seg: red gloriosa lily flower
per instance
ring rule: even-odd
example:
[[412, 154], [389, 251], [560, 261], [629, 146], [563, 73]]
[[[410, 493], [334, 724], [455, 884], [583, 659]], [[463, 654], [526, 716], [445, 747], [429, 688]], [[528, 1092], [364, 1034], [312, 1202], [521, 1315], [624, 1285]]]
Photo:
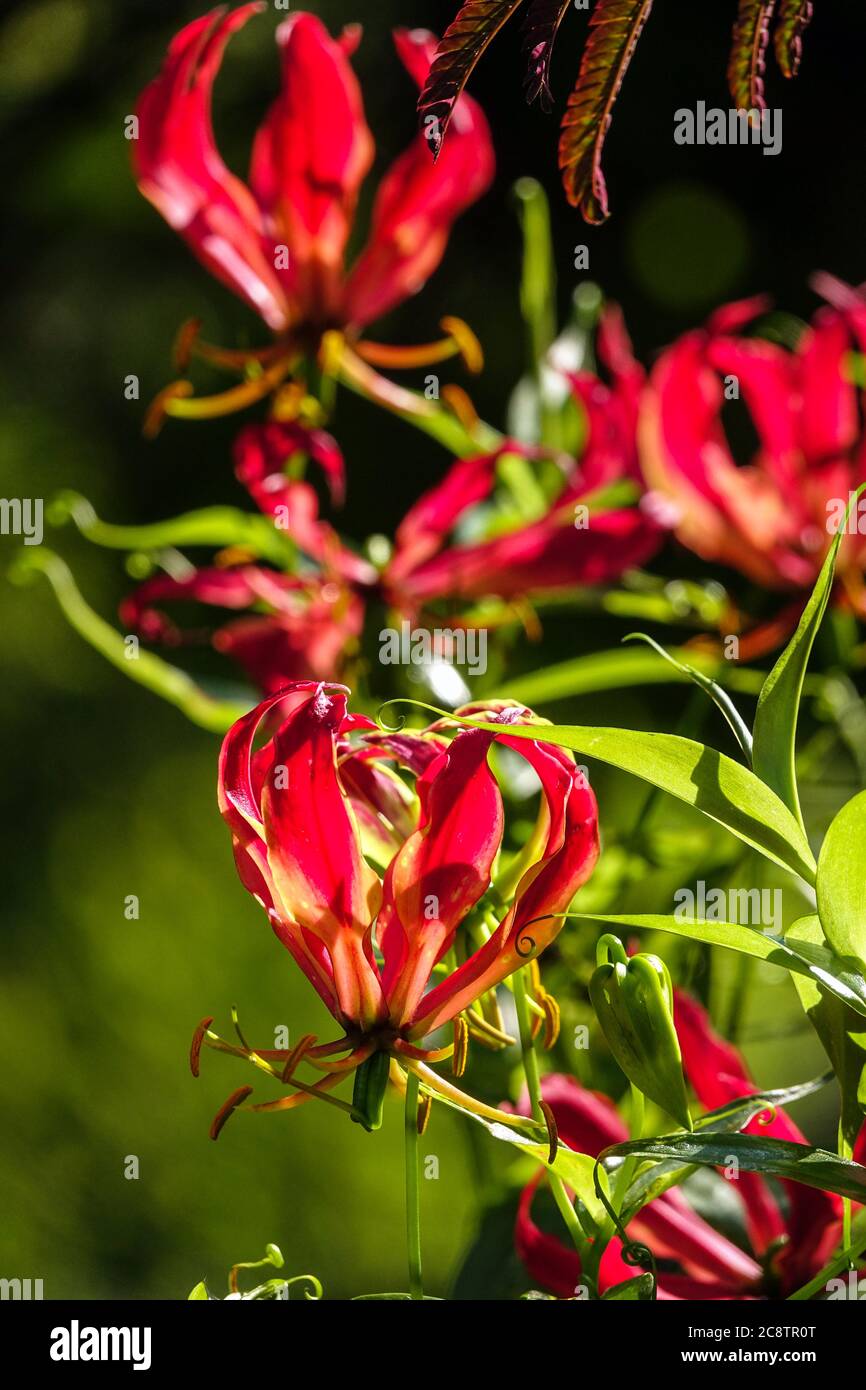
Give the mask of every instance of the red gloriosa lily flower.
[[[138, 101], [138, 139], [133, 142], [133, 165], [139, 188], [211, 273], [255, 310], [278, 338], [276, 346], [244, 355], [202, 347], [202, 353], [225, 366], [243, 367], [254, 360], [267, 369], [232, 394], [243, 399], [184, 402], [192, 388], [168, 387], [159, 399], [159, 411], [200, 416], [249, 403], [276, 389], [305, 351], [316, 349], [322, 333], [336, 329], [354, 339], [367, 324], [419, 290], [440, 263], [455, 219], [487, 190], [495, 171], [490, 129], [477, 103], [464, 96], [457, 105], [450, 148], [434, 168], [420, 132], [379, 183], [368, 244], [348, 273], [344, 261], [360, 189], [374, 159], [374, 142], [366, 123], [360, 87], [349, 60], [362, 35], [355, 25], [333, 40], [318, 17], [300, 10], [277, 28], [282, 87], [255, 135], [247, 183], [227, 169], [216, 146], [211, 119], [211, 92], [228, 39], [266, 5], [254, 2], [230, 11], [219, 7], [186, 26], [172, 41], [162, 70]], [[437, 42], [428, 31], [399, 29], [393, 34], [398, 56], [416, 84], [423, 85]], [[442, 343], [431, 345], [431, 362], [464, 350], [460, 330]]]
[[591, 414], [587, 447], [579, 464], [566, 460], [556, 493], [544, 514], [480, 542], [445, 543], [472, 506], [492, 499], [497, 485], [497, 468], [509, 452], [531, 457], [525, 447], [507, 441], [494, 453], [456, 463], [442, 482], [420, 498], [402, 521], [396, 533], [397, 548], [385, 578], [391, 592], [402, 596], [403, 606], [441, 599], [465, 600], [495, 595], [504, 598], [531, 598], [544, 592], [611, 582], [629, 568], [642, 564], [658, 550], [664, 537], [660, 527], [640, 508], [597, 506], [585, 528], [576, 524], [576, 510], [583, 502], [591, 506], [592, 494], [625, 473], [623, 451], [611, 449], [607, 433], [611, 420], [600, 410]]
[[449, 544], [451, 535], [473, 506], [493, 499], [499, 466], [506, 453], [530, 454], [522, 445], [506, 442], [495, 453], [456, 462], [441, 481], [414, 504], [398, 528], [394, 554], [381, 572], [345, 546], [332, 528], [318, 518], [318, 501], [310, 484], [288, 479], [283, 466], [293, 453], [304, 452], [323, 467], [334, 497], [342, 494], [342, 460], [335, 442], [323, 430], [309, 431], [295, 422], [248, 426], [240, 433], [235, 444], [235, 472], [263, 512], [288, 534], [305, 558], [298, 575], [280, 574], [229, 551], [220, 567], [194, 570], [185, 576], [161, 574], [144, 582], [124, 602], [120, 610], [123, 626], [151, 640], [177, 645], [201, 635], [182, 632], [157, 606], [168, 602], [192, 600], [246, 614], [218, 627], [210, 637], [217, 649], [233, 658], [266, 694], [297, 678], [329, 679], [341, 676], [362, 632], [365, 603], [378, 593], [397, 613], [421, 627], [438, 625], [430, 605], [443, 603], [459, 612], [448, 620], [457, 627], [466, 625], [458, 606], [479, 597], [528, 600], [545, 592], [611, 582], [626, 569], [644, 563], [662, 544], [663, 530], [640, 508], [598, 506], [586, 528], [575, 527], [575, 506], [629, 470], [619, 414], [609, 419], [606, 401], [590, 402], [588, 444], [579, 465], [568, 459], [560, 468], [558, 490], [544, 515], [487, 540]]
[[[647, 1204], [629, 1226], [629, 1236], [650, 1247], [658, 1260], [676, 1261], [680, 1272], [661, 1271], [658, 1278], [658, 1298], [699, 1300], [786, 1297], [821, 1269], [838, 1241], [841, 1229], [842, 1202], [837, 1196], [791, 1182], [783, 1182], [788, 1207], [783, 1211], [768, 1183], [758, 1174], [741, 1171], [733, 1186], [740, 1196], [753, 1254], [748, 1254], [716, 1231], [690, 1207], [683, 1193], [674, 1188]], [[686, 1074], [700, 1102], [709, 1110], [757, 1092], [738, 1050], [715, 1033], [702, 1006], [679, 990], [675, 994], [675, 1018]], [[603, 1149], [629, 1139], [628, 1132], [609, 1098], [585, 1089], [574, 1077], [552, 1074], [543, 1079], [543, 1096], [554, 1112], [561, 1140], [573, 1149], [596, 1157]], [[522, 1193], [515, 1229], [516, 1248], [534, 1281], [562, 1298], [572, 1297], [581, 1281], [580, 1257], [557, 1238], [541, 1231], [532, 1219], [532, 1200], [543, 1174], [539, 1174]], [[635, 1276], [634, 1267], [623, 1261], [621, 1241], [613, 1239], [601, 1262], [600, 1292]], [[781, 1110], [767, 1124], [765, 1115], [752, 1120], [744, 1131], [806, 1144], [802, 1131]]]
[[[378, 1050], [406, 1059], [423, 1059], [422, 1041], [543, 950], [557, 935], [563, 920], [545, 915], [563, 912], [592, 871], [599, 851], [596, 801], [586, 779], [569, 754], [538, 739], [510, 736], [509, 726], [535, 720], [530, 711], [512, 703], [469, 708], [471, 714], [497, 724], [497, 733], [467, 727], [455, 733], [445, 720], [423, 732], [384, 733], [369, 719], [347, 713], [347, 688], [315, 682], [295, 682], [237, 722], [225, 738], [220, 759], [219, 806], [232, 834], [237, 867], [243, 884], [263, 906], [276, 933], [345, 1033], [338, 1043], [305, 1054], [331, 1073], [333, 1082]], [[447, 964], [454, 938], [495, 882], [505, 820], [502, 799], [487, 757], [494, 743], [511, 748], [532, 766], [541, 783], [540, 817], [507, 907], [487, 912], [491, 928], [458, 964]], [[303, 1091], [267, 1107], [286, 1109], [309, 1098]], [[255, 739], [264, 722], [272, 733], [258, 750]], [[348, 1053], [339, 1063], [324, 1062], [337, 1049]], [[414, 795], [401, 774], [414, 778]]]
[[[250, 561], [243, 551], [223, 551], [216, 566], [191, 569], [188, 574], [157, 574], [140, 585], [120, 605], [120, 619], [126, 629], [171, 647], [204, 639], [235, 661], [264, 693], [272, 693], [296, 678], [328, 679], [339, 673], [361, 634], [364, 617], [363, 594], [377, 582], [377, 571], [343, 544], [334, 529], [319, 518], [319, 501], [310, 483], [288, 479], [283, 466], [299, 453], [322, 466], [332, 500], [341, 500], [344, 492], [344, 462], [336, 442], [324, 430], [310, 430], [297, 423], [270, 422], [243, 428], [234, 444], [235, 472], [262, 511], [305, 557], [305, 565], [290, 575]], [[244, 614], [220, 625], [215, 631], [183, 630], [161, 610], [164, 603], [194, 602]]]
[[[818, 281], [835, 302], [819, 311], [792, 351], [773, 342], [743, 335], [743, 328], [767, 306], [760, 298], [729, 305], [715, 313], [704, 328], [690, 332], [661, 354], [650, 375], [640, 406], [639, 453], [647, 485], [670, 502], [678, 539], [704, 558], [737, 568], [758, 584], [775, 590], [806, 591], [812, 587], [838, 521], [835, 503], [845, 502], [866, 475], [862, 421], [863, 394], [852, 379], [849, 363], [852, 352], [866, 350], [866, 300], [824, 275]], [[726, 383], [735, 381], [758, 438], [757, 451], [744, 466], [736, 461], [723, 418]], [[855, 534], [842, 540], [839, 565], [840, 582], [861, 612], [866, 612], [862, 582], [866, 542]]]

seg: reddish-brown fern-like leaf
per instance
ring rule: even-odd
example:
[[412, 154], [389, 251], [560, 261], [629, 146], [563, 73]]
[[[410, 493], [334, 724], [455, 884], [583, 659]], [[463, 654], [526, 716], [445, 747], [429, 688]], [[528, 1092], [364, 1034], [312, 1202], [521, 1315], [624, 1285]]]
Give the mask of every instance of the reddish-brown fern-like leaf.
[[524, 0], [466, 0], [441, 40], [419, 99], [418, 107], [423, 129], [434, 157], [438, 156], [456, 103], [478, 61], [504, 25]]
[[550, 111], [553, 102], [550, 80], [550, 68], [554, 44], [561, 24], [573, 0], [532, 0], [526, 17], [524, 47], [528, 65], [525, 86], [526, 100], [531, 103], [539, 98], [543, 110]]
[[598, 225], [608, 217], [607, 191], [601, 167], [603, 145], [610, 124], [612, 109], [637, 43], [652, 6], [652, 0], [596, 0], [576, 86], [569, 99], [562, 125], [559, 148], [559, 164], [568, 201], [580, 209], [586, 222]]
[[802, 55], [802, 35], [812, 18], [814, 8], [810, 0], [781, 0], [780, 7], [774, 31], [774, 45], [777, 62], [784, 76], [788, 78], [796, 77], [800, 66]]
[[777, 0], [739, 0], [738, 16], [733, 29], [732, 44], [727, 73], [729, 89], [735, 105], [739, 110], [763, 110], [765, 106], [763, 77], [770, 24]]

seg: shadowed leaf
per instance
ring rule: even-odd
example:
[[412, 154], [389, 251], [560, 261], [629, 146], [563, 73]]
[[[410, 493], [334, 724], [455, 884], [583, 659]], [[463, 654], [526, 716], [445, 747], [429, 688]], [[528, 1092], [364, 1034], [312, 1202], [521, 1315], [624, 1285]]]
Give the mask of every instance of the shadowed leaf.
[[601, 167], [602, 150], [611, 119], [612, 109], [634, 50], [652, 6], [652, 0], [596, 0], [576, 86], [569, 99], [562, 125], [559, 148], [559, 163], [566, 194], [570, 203], [580, 209], [585, 220], [593, 224], [602, 223], [608, 216], [607, 190]]
[[538, 98], [543, 109], [548, 112], [552, 106], [553, 98], [550, 83], [550, 67], [554, 44], [561, 24], [573, 0], [533, 0], [526, 18], [524, 48], [528, 64], [525, 86], [526, 100], [531, 103]]
[[728, 67], [728, 85], [735, 106], [741, 110], [763, 110], [765, 106], [763, 76], [765, 68], [765, 57], [769, 36], [769, 27], [777, 0], [739, 0], [739, 12], [733, 29], [732, 44]]
[[[815, 1029], [831, 1062], [841, 1095], [840, 1120], [840, 1140], [847, 1147], [841, 1151], [847, 1157], [852, 1153], [866, 1114], [866, 1028], [862, 1016], [815, 978], [795, 972], [792, 978], [802, 1006]], [[786, 941], [798, 950], [804, 942], [813, 948], [827, 947], [819, 917], [813, 915], [801, 918], [790, 927], [786, 935]]]
[[524, 0], [466, 0], [441, 40], [419, 99], [418, 108], [423, 128], [434, 157], [438, 156], [455, 104], [475, 66], [489, 45]]
[[866, 1168], [820, 1148], [757, 1135], [704, 1133], [666, 1136], [625, 1142], [604, 1150], [598, 1157], [599, 1166], [609, 1159], [633, 1156], [642, 1160], [664, 1162], [670, 1160], [722, 1168], [736, 1159], [740, 1169], [782, 1178], [843, 1196], [862, 1203], [866, 1198]]
[[810, 0], [781, 0], [780, 7], [774, 31], [774, 45], [776, 58], [783, 75], [788, 78], [797, 77], [802, 57], [802, 36], [813, 15], [813, 6]]

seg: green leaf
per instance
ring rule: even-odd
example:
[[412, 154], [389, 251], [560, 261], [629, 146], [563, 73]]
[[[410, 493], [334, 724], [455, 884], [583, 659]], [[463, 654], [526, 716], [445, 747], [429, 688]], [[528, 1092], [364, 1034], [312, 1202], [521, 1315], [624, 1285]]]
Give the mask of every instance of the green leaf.
[[[741, 1097], [701, 1117], [695, 1122], [694, 1131], [701, 1134], [710, 1132], [731, 1133], [745, 1128], [750, 1121], [770, 1108], [786, 1106], [813, 1094], [834, 1080], [832, 1072], [806, 1082]], [[678, 1185], [695, 1171], [695, 1164], [682, 1165], [673, 1162], [653, 1165], [641, 1171], [628, 1188], [621, 1213], [622, 1221], [625, 1226], [642, 1207], [663, 1193]]]
[[655, 1294], [655, 1280], [652, 1274], [646, 1273], [607, 1289], [601, 1296], [602, 1301], [652, 1301]]
[[188, 1296], [188, 1301], [210, 1301], [208, 1292], [204, 1281], [200, 1281], [192, 1290]]
[[680, 1163], [724, 1168], [735, 1159], [741, 1169], [793, 1181], [863, 1203], [866, 1199], [866, 1167], [820, 1148], [761, 1136], [737, 1133], [723, 1134], [697, 1132], [629, 1141], [608, 1148], [599, 1155], [599, 1165], [613, 1158], [635, 1157], [643, 1161], [658, 1162], [676, 1161]]
[[[774, 862], [802, 876], [810, 885], [815, 881], [815, 862], [803, 829], [780, 799], [749, 769], [705, 745], [679, 736], [604, 727], [553, 725], [543, 727], [543, 740], [629, 772], [692, 806]], [[509, 725], [508, 737], [539, 738], [539, 726]], [[464, 719], [466, 723], [502, 734], [502, 725]]]
[[739, 0], [738, 16], [734, 26], [728, 70], [728, 84], [734, 104], [740, 110], [762, 109], [765, 105], [762, 80], [765, 63], [765, 53], [769, 37], [769, 25], [777, 0]]
[[753, 769], [781, 798], [802, 825], [795, 769], [795, 751], [798, 713], [809, 656], [828, 603], [834, 580], [836, 558], [844, 531], [844, 522], [836, 532], [811, 595], [792, 638], [768, 676], [760, 695], [754, 724]]
[[812, 0], [781, 0], [780, 6], [774, 32], [774, 45], [777, 62], [785, 77], [792, 78], [797, 76], [802, 58], [802, 36], [812, 17]]
[[648, 635], [641, 633], [631, 633], [622, 638], [624, 642], [639, 640], [647, 644], [675, 669], [679, 671], [706, 693], [713, 701], [722, 713], [750, 764], [752, 760], [752, 734], [733, 702], [727, 694], [716, 682], [693, 666], [680, 661], [670, 652]]
[[593, 225], [603, 223], [608, 215], [607, 189], [601, 167], [602, 150], [612, 117], [612, 110], [637, 43], [652, 6], [652, 0], [596, 0], [575, 88], [570, 96], [563, 120], [559, 148], [559, 164], [568, 201], [580, 210], [585, 220]]
[[440, 41], [418, 103], [422, 126], [434, 157], [438, 157], [456, 103], [477, 63], [500, 30], [519, 7], [523, 0], [466, 0]]
[[189, 675], [152, 653], [142, 650], [135, 660], [129, 660], [123, 636], [92, 609], [82, 597], [66, 564], [53, 552], [44, 546], [21, 552], [9, 574], [15, 583], [28, 583], [37, 572], [48, 578], [63, 613], [72, 628], [113, 665], [131, 679], [155, 693], [180, 710], [194, 723], [210, 731], [224, 733], [250, 707], [212, 699]]
[[594, 1179], [595, 1160], [586, 1154], [577, 1152], [560, 1143], [553, 1162], [551, 1162], [549, 1141], [536, 1141], [527, 1134], [504, 1123], [500, 1124], [468, 1110], [439, 1093], [434, 1093], [434, 1099], [484, 1127], [491, 1136], [498, 1140], [511, 1144], [561, 1178], [579, 1199], [596, 1225], [601, 1225], [607, 1220], [607, 1214], [597, 1195]]
[[[795, 974], [794, 983], [803, 1008], [814, 1027], [830, 1059], [841, 1092], [840, 1137], [848, 1153], [852, 1150], [861, 1128], [866, 1107], [866, 1028], [861, 1015], [809, 977]], [[820, 919], [814, 915], [799, 919], [788, 931], [786, 940], [820, 947], [825, 942]]]
[[256, 513], [246, 513], [229, 506], [214, 506], [190, 512], [159, 522], [137, 526], [115, 525], [101, 521], [87, 499], [74, 492], [62, 492], [50, 502], [47, 519], [54, 525], [61, 525], [71, 519], [81, 534], [94, 543], [112, 549], [150, 551], [179, 546], [242, 547], [286, 570], [293, 568], [296, 555], [295, 546], [285, 530], [277, 527], [274, 520]]
[[866, 791], [862, 791], [844, 805], [832, 821], [824, 839], [819, 856], [816, 885], [818, 913], [825, 937], [836, 953], [866, 961]]
[[838, 957], [826, 946], [802, 940], [792, 942], [790, 931], [785, 939], [773, 937], [754, 927], [720, 921], [693, 921], [666, 914], [625, 914], [621, 915], [569, 913], [571, 919], [618, 926], [630, 930], [657, 930], [737, 951], [780, 967], [820, 985], [860, 1015], [866, 1017], [866, 979], [852, 963]]
[[550, 80], [550, 68], [554, 44], [562, 21], [572, 4], [572, 0], [532, 0], [526, 19], [523, 45], [528, 67], [525, 85], [526, 100], [530, 103], [539, 98], [543, 111], [551, 110], [553, 102]]
[[687, 661], [693, 669], [732, 689], [756, 695], [760, 692], [765, 678], [760, 671], [737, 667], [733, 664], [684, 647], [671, 648], [668, 654], [676, 664], [665, 665], [657, 660], [651, 652], [634, 647], [590, 653], [543, 669], [517, 676], [496, 688], [496, 696], [503, 698], [515, 698], [531, 706], [572, 697], [640, 685], [677, 683], [687, 685], [692, 678], [682, 670], [682, 662]]

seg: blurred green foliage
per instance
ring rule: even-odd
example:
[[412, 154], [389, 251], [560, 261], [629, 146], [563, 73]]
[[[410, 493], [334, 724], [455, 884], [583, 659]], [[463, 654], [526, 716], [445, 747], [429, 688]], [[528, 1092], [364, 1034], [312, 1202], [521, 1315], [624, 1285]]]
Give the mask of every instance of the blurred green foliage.
[[[44, 583], [23, 591], [0, 585], [4, 846], [0, 1108], [1, 1274], [44, 1278], [46, 1297], [182, 1297], [203, 1276], [217, 1289], [227, 1267], [277, 1241], [289, 1273], [317, 1273], [329, 1298], [404, 1287], [402, 1132], [393, 1100], [375, 1136], [315, 1105], [285, 1117], [236, 1116], [216, 1146], [206, 1137], [209, 1119], [226, 1094], [250, 1078], [238, 1063], [206, 1053], [198, 1083], [188, 1073], [185, 1054], [195, 1021], [210, 1012], [226, 1032], [233, 1002], [249, 1035], [266, 1046], [276, 1025], [327, 1034], [325, 1014], [237, 881], [215, 800], [215, 741], [112, 672], [66, 628]], [[169, 427], [154, 445], [140, 438], [141, 406], [123, 400], [123, 376], [138, 373], [144, 401], [168, 379], [171, 336], [184, 317], [201, 315], [210, 339], [232, 344], [261, 340], [260, 326], [205, 274], [133, 188], [121, 126], [175, 31], [204, 5], [150, 0], [31, 0], [8, 9], [0, 25], [0, 127], [13, 215], [2, 223], [6, 302], [0, 339], [0, 472], [4, 496], [45, 496], [72, 485], [112, 521], [152, 520], [204, 502], [240, 502], [228, 460], [234, 422]], [[807, 312], [806, 276], [816, 264], [860, 280], [864, 192], [843, 142], [819, 146], [813, 111], [832, 104], [839, 131], [860, 112], [852, 55], [862, 51], [864, 17], [842, 16], [830, 42], [817, 17], [799, 86], [786, 91], [785, 153], [773, 160], [674, 148], [669, 133], [673, 108], [722, 91], [727, 18], [672, 0], [689, 22], [651, 25], [617, 111], [607, 159], [615, 220], [601, 232], [576, 223], [557, 192], [553, 124], [520, 105], [517, 36], [503, 37], [474, 84], [494, 120], [501, 171], [494, 192], [457, 227], [445, 269], [379, 336], [425, 340], [444, 311], [467, 318], [488, 348], [488, 371], [472, 393], [484, 415], [500, 425], [508, 393], [524, 367], [518, 307], [519, 233], [507, 190], [520, 173], [538, 176], [551, 192], [563, 307], [572, 289], [572, 246], [589, 244], [592, 276], [623, 302], [643, 353], [692, 323], [717, 294], [770, 289], [787, 309]], [[439, 1156], [440, 1179], [421, 1184], [428, 1291], [446, 1293], [486, 1207], [527, 1171], [449, 1114], [435, 1112], [421, 1151]], [[820, 1069], [820, 1057], [787, 983], [771, 970], [748, 965], [754, 987], [743, 994], [737, 962], [684, 953], [681, 964], [722, 1021], [753, 1042], [747, 1051], [763, 1084], [786, 1084]], [[347, 454], [351, 487], [343, 523], [354, 536], [388, 530], [447, 462], [432, 444], [348, 398], [333, 423]], [[357, 60], [383, 165], [413, 133], [412, 93], [386, 38], [392, 22], [444, 26], [456, 0], [381, 0], [369, 19], [352, 0], [309, 0], [332, 27], [363, 16], [369, 32]], [[216, 130], [233, 165], [244, 168], [250, 136], [278, 80], [270, 14], [235, 39], [217, 86]], [[551, 618], [543, 651], [545, 662], [616, 644], [623, 628], [606, 615]], [[603, 721], [672, 728], [689, 695], [666, 688], [604, 696]], [[116, 563], [70, 536], [63, 544], [89, 601], [109, 616], [127, 584]], [[566, 934], [550, 979], [565, 1001], [568, 1026], [584, 1017], [589, 944]], [[643, 791], [605, 772], [596, 779], [611, 847], [642, 816]], [[676, 274], [670, 274], [670, 206], [694, 185], [695, 235], [676, 241]], [[683, 876], [649, 884], [638, 859], [625, 905], [647, 910]], [[815, 1140], [829, 1137], [832, 1096], [810, 1101], [805, 1122]], [[482, 1057], [467, 1082], [500, 1099], [502, 1068]], [[715, 279], [707, 274], [706, 209], [725, 232]], [[825, 824], [842, 795], [825, 776], [816, 813]], [[696, 822], [666, 807], [655, 815], [660, 836]], [[587, 1056], [568, 1048], [566, 1027], [556, 1063], [581, 1071]], [[717, 839], [694, 865], [723, 866], [728, 847]], [[599, 719], [598, 706], [588, 697], [567, 708], [571, 718]], [[490, 1260], [461, 1290], [483, 1297]], [[127, 895], [140, 897], [140, 919], [124, 918]], [[139, 1180], [123, 1177], [127, 1155], [139, 1157]], [[488, 1218], [502, 1237], [511, 1207]], [[618, 1084], [603, 1060], [593, 1079]], [[4, 571], [17, 542], [1, 538]], [[526, 667], [539, 663], [536, 649], [517, 658]]]

